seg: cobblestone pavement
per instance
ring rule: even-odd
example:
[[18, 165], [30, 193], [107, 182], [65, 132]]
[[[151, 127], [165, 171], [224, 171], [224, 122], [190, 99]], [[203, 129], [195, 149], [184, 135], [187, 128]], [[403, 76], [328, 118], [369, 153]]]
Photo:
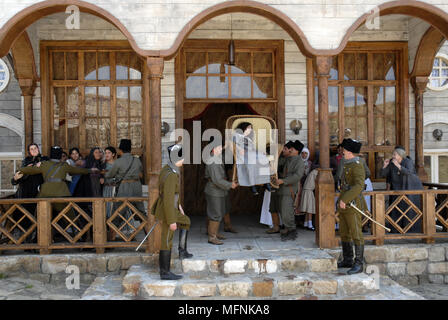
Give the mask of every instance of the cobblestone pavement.
[[88, 287], [86, 284], [80, 284], [80, 289], [76, 289], [70, 290], [66, 288], [65, 283], [59, 285], [43, 283], [43, 282], [36, 280], [13, 277], [11, 278], [5, 278], [0, 280], [0, 300], [72, 300], [79, 299]]
[[417, 286], [407, 286], [407, 288], [416, 293], [422, 296], [426, 299], [431, 300], [448, 300], [448, 284], [442, 284], [424, 283], [426, 284], [421, 284]]

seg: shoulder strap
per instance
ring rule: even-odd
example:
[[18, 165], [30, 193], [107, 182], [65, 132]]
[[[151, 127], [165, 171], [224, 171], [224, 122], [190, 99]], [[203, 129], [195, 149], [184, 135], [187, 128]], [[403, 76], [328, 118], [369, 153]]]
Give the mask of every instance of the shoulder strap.
[[[46, 181], [51, 171], [59, 164], [61, 163], [59, 162], [55, 162], [57, 163], [53, 163], [52, 165], [45, 175], [44, 180], [45, 181]], [[55, 175], [53, 174], [51, 177], [52, 177]]]
[[135, 157], [132, 157], [132, 159], [131, 163], [127, 169], [124, 174], [119, 180], [119, 181], [123, 180], [126, 175], [129, 171], [132, 166], [132, 165], [134, 161]]

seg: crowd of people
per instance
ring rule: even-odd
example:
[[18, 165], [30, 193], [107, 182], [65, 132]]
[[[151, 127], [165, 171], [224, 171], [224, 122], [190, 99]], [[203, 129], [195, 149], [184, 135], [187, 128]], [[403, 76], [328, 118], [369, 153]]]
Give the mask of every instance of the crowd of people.
[[[97, 147], [92, 148], [87, 156], [83, 157], [77, 147], [72, 148], [66, 153], [58, 146], [52, 146], [49, 157], [41, 155], [38, 145], [33, 143], [27, 147], [28, 154], [22, 162], [22, 166], [14, 175], [11, 181], [13, 185], [18, 185], [15, 198], [92, 197], [142, 197], [142, 186], [143, 168], [140, 159], [131, 155], [131, 140], [122, 138], [117, 152], [115, 147], [109, 146], [104, 149]], [[92, 202], [80, 202], [76, 204], [89, 215], [92, 216]], [[120, 203], [107, 202], [106, 217], [110, 217]], [[62, 203], [56, 203], [52, 205], [54, 215], [65, 208], [66, 204]], [[36, 204], [31, 203], [23, 205], [31, 214], [35, 214]], [[140, 201], [132, 204], [139, 210], [144, 213], [145, 209]], [[116, 235], [110, 230], [108, 237], [110, 241], [115, 240]], [[76, 216], [74, 211], [70, 210], [67, 216], [72, 219]], [[74, 236], [76, 229], [70, 227], [66, 230]], [[23, 222], [22, 227], [28, 228], [29, 220]], [[85, 236], [87, 240], [91, 240], [91, 233], [87, 232]], [[29, 237], [26, 241], [33, 241], [35, 235]], [[81, 228], [86, 223], [78, 220]], [[60, 219], [62, 224], [69, 223]], [[125, 215], [130, 214], [126, 210]], [[21, 214], [18, 211], [15, 215]]]

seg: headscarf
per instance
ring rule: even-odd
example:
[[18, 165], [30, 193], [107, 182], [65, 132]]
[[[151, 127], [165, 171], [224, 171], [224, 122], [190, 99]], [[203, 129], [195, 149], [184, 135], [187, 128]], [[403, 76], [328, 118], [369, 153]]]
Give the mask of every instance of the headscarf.
[[96, 150], [100, 150], [101, 152], [101, 148], [99, 147], [95, 147], [91, 149], [89, 154], [87, 158], [86, 159], [86, 163], [85, 167], [88, 169], [95, 168], [99, 168], [97, 169], [103, 170], [105, 166], [103, 162], [102, 163], [102, 159], [96, 160], [94, 156], [94, 151]]
[[304, 160], [302, 156], [302, 160], [306, 163], [304, 164], [307, 165], [310, 155], [310, 152], [308, 148], [306, 147], [305, 146], [302, 150], [302, 153], [305, 152], [307, 153], [307, 156]]

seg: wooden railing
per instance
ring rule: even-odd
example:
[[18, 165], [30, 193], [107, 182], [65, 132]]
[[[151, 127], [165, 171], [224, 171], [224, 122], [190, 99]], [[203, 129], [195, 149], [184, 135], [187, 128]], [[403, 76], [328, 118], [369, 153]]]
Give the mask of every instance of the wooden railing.
[[[154, 219], [148, 219], [146, 212], [141, 212], [134, 205], [140, 202], [145, 205], [149, 198], [143, 197], [137, 198], [57, 198], [45, 199], [41, 198], [33, 199], [0, 199], [0, 252], [4, 250], [23, 250], [32, 249], [39, 250], [41, 254], [47, 254], [57, 249], [95, 248], [97, 253], [104, 253], [106, 248], [136, 248], [140, 242], [136, 240], [137, 234], [142, 239]], [[114, 231], [118, 239], [114, 241], [108, 241], [107, 235], [110, 230]], [[150, 250], [148, 241], [144, 246], [147, 252]], [[108, 209], [111, 213], [109, 218], [105, 215]]]
[[[430, 189], [425, 190], [405, 191], [380, 191], [364, 192], [363, 195], [371, 197], [371, 212], [367, 212], [373, 219], [386, 226], [392, 229], [390, 233], [380, 226], [363, 217], [362, 223], [364, 231], [369, 234], [364, 234], [365, 240], [373, 240], [374, 244], [379, 245], [383, 245], [386, 240], [407, 239], [421, 239], [427, 243], [433, 243], [436, 238], [448, 238], [448, 190]], [[338, 213], [334, 221], [338, 222]], [[340, 236], [336, 235], [336, 240], [340, 240]], [[335, 196], [339, 196], [336, 192]]]

